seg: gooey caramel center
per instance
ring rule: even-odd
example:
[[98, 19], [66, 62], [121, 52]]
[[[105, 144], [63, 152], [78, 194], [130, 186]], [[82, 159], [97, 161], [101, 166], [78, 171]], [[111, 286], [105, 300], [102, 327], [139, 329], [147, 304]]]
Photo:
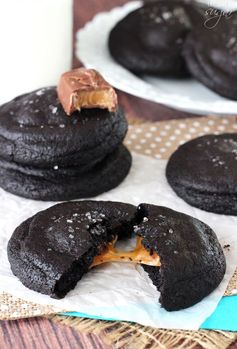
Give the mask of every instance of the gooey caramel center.
[[74, 97], [74, 101], [76, 108], [76, 109], [80, 110], [84, 108], [98, 108], [107, 109], [110, 111], [114, 111], [114, 93], [112, 89], [104, 89], [106, 90], [92, 91], [81, 91], [80, 93], [76, 93]]
[[137, 237], [136, 246], [134, 250], [128, 252], [124, 251], [120, 251], [114, 248], [117, 239], [109, 243], [108, 244], [106, 249], [99, 255], [95, 257], [92, 264], [91, 263], [91, 268], [95, 266], [109, 262], [129, 262], [137, 264], [144, 264], [152, 266], [161, 266], [160, 259], [157, 253], [153, 252], [149, 252], [149, 251], [145, 249], [141, 242], [141, 237]]

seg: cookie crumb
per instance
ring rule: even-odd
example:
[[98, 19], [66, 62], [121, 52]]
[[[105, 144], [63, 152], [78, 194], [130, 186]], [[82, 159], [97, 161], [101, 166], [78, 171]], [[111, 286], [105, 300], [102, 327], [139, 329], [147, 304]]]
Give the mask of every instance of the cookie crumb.
[[228, 250], [229, 252], [230, 250], [230, 244], [225, 244], [223, 247], [223, 248]]

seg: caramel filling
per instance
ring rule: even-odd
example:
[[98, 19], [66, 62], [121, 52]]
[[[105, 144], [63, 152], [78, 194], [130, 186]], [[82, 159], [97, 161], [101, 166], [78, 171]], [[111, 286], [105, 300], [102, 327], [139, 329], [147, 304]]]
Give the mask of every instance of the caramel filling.
[[105, 263], [110, 262], [129, 262], [139, 264], [144, 264], [154, 266], [159, 266], [161, 265], [160, 261], [160, 257], [154, 252], [150, 252], [145, 249], [141, 242], [141, 237], [137, 237], [136, 247], [133, 251], [125, 252], [117, 250], [114, 246], [115, 246], [116, 240], [108, 244], [107, 249], [99, 255], [95, 257], [91, 266], [92, 267]]
[[74, 96], [74, 102], [76, 109], [80, 110], [84, 108], [96, 108], [107, 109], [111, 112], [115, 110], [114, 92], [113, 89], [104, 89], [106, 90], [101, 90], [87, 91], [77, 92]]

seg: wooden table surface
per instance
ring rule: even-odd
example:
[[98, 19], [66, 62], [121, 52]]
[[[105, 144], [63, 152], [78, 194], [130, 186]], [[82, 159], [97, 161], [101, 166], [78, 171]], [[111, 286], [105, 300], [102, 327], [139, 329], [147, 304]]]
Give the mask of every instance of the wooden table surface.
[[[56, 349], [60, 348], [67, 349], [105, 349], [110, 348], [102, 343], [101, 339], [93, 335], [86, 336], [71, 328], [53, 323], [53, 322], [43, 318], [35, 318], [26, 320], [10, 321], [0, 321], [0, 349]], [[120, 103], [124, 108], [126, 112], [130, 117], [151, 120], [164, 120], [189, 117], [193, 115], [178, 111], [128, 95], [118, 91]], [[105, 11], [125, 3], [129, 0], [75, 0], [74, 9], [75, 18], [74, 33], [80, 28], [97, 13], [101, 11]], [[80, 64], [74, 56], [73, 66], [77, 67]], [[237, 349], [237, 345], [231, 348]]]

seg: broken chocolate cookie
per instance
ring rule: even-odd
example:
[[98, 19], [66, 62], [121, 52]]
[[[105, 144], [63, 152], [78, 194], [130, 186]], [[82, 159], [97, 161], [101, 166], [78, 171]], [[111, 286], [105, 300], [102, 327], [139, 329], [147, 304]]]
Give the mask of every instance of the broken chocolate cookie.
[[[209, 226], [194, 218], [167, 208], [146, 204], [142, 204], [137, 207], [127, 204], [115, 202], [91, 201], [81, 201], [58, 204], [33, 216], [17, 227], [8, 244], [8, 256], [13, 273], [19, 278], [24, 285], [36, 291], [58, 298], [64, 297], [90, 269], [104, 263], [113, 262], [124, 262], [141, 264], [160, 293], [160, 303], [168, 311], [183, 309], [193, 305], [198, 302], [214, 290], [222, 280], [225, 272], [225, 258], [223, 252], [216, 236]], [[130, 237], [133, 232], [137, 238], [137, 244], [134, 250], [130, 251], [117, 250], [115, 244], [116, 240]]]

